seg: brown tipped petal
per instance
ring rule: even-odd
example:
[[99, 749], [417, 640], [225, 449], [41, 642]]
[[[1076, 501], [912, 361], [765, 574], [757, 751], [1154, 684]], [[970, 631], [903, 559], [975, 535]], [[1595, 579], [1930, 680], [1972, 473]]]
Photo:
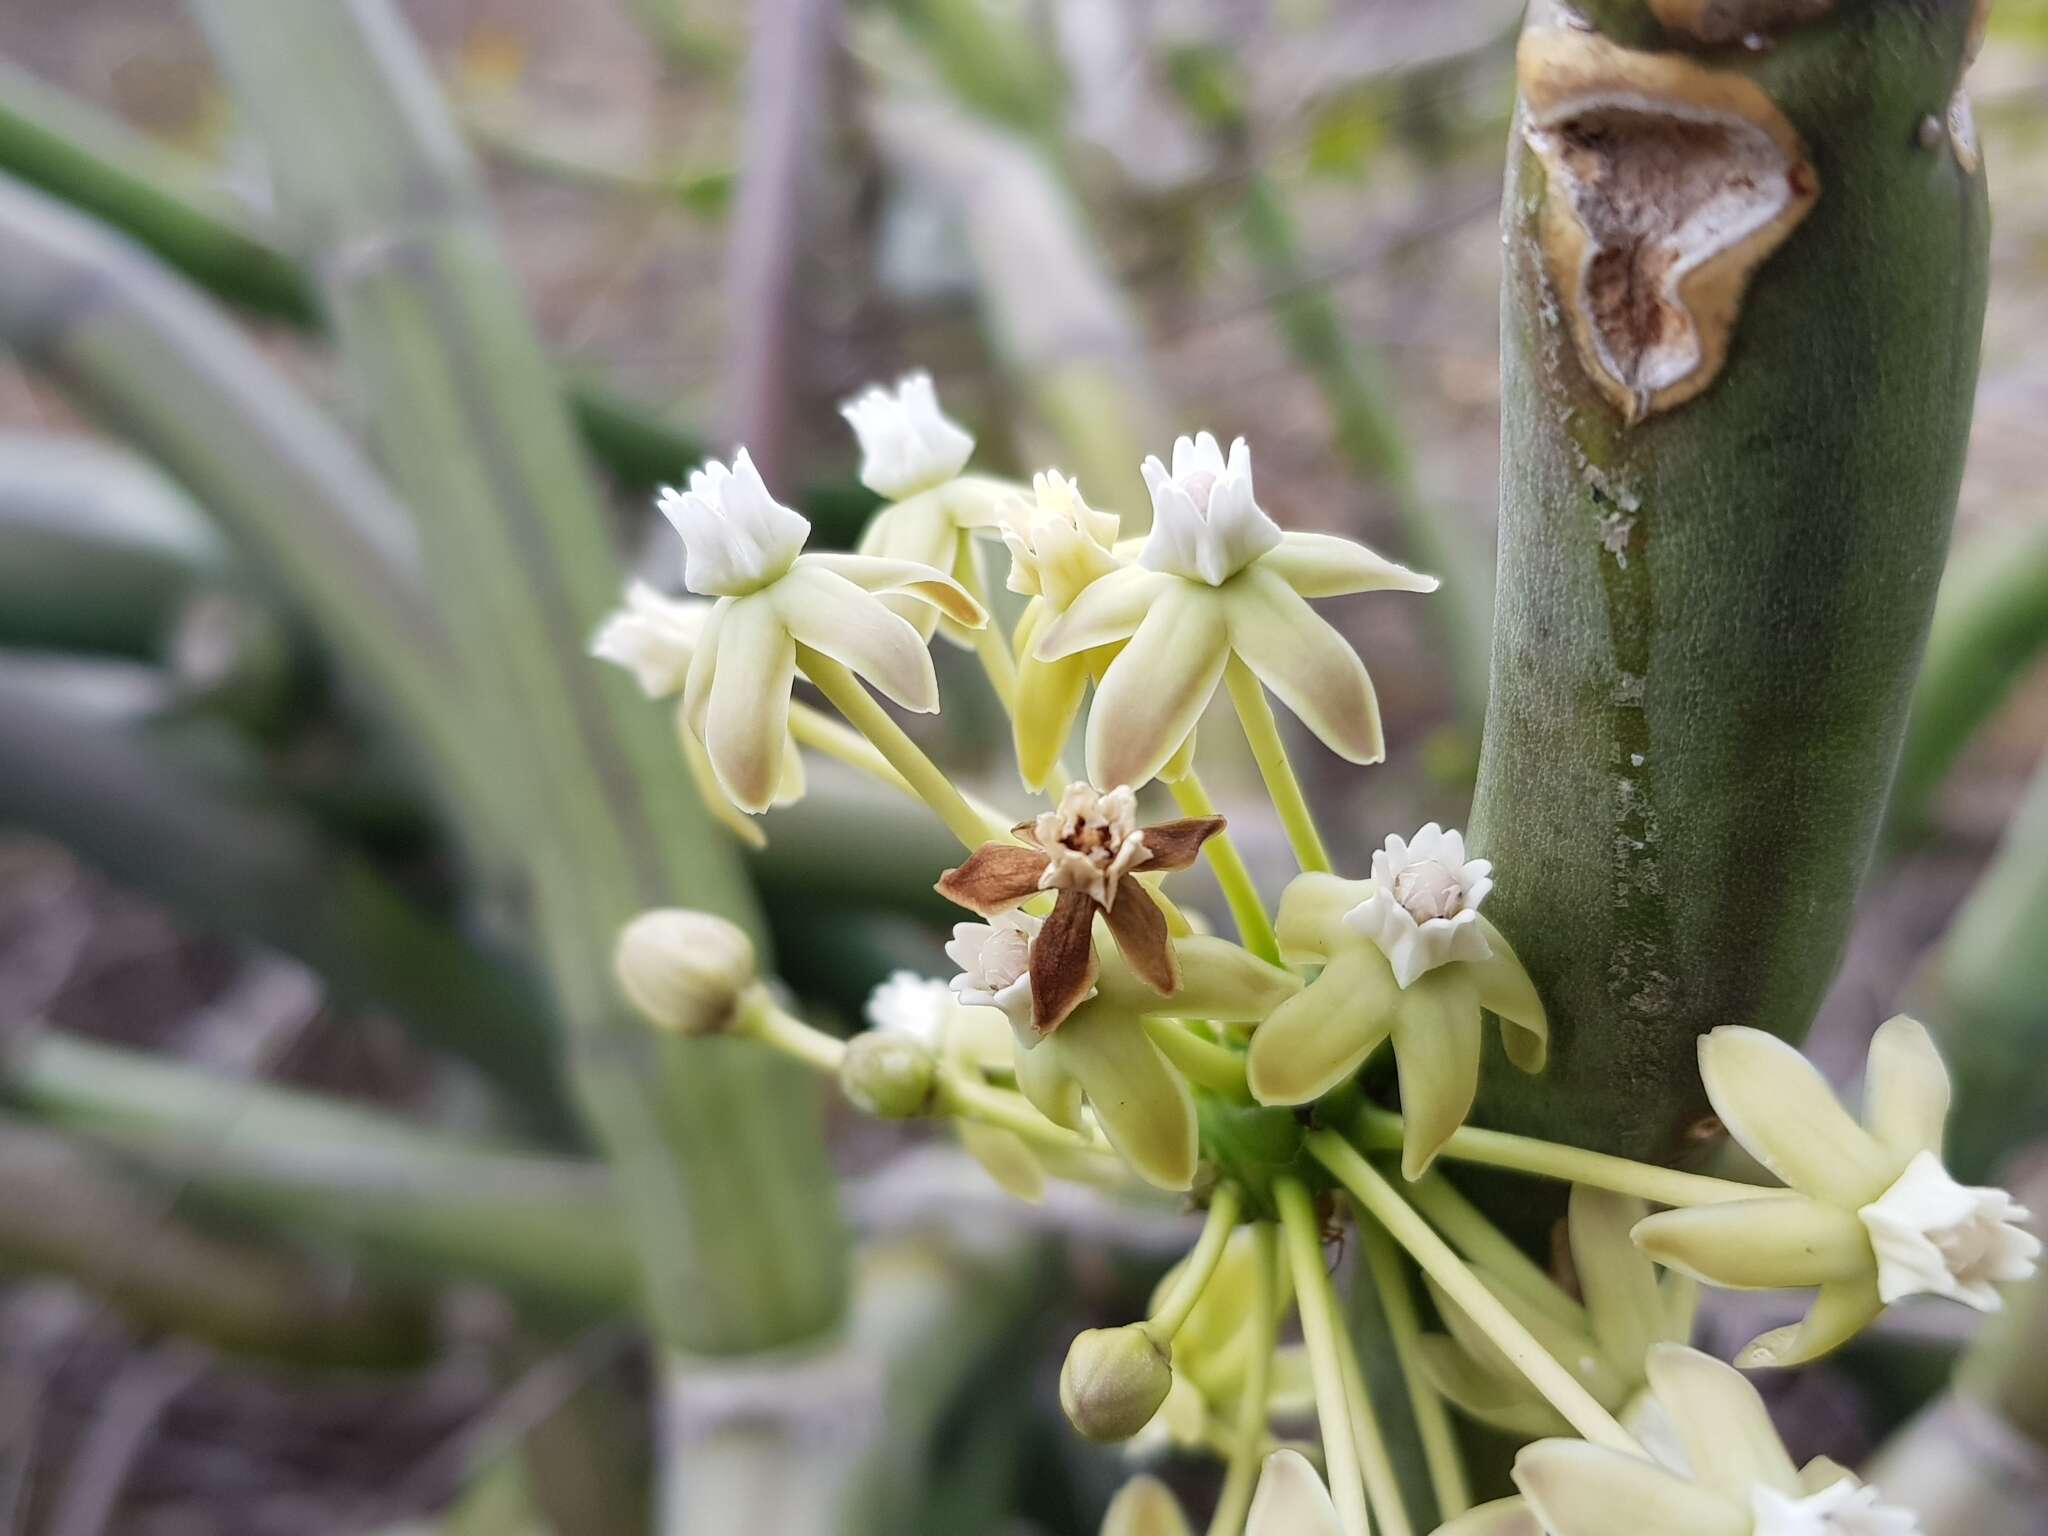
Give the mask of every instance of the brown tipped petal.
[[1032, 945], [1030, 960], [1034, 1028], [1042, 1035], [1052, 1033], [1086, 997], [1095, 980], [1096, 966], [1092, 937], [1093, 918], [1096, 908], [1092, 899], [1079, 891], [1062, 891]]
[[990, 841], [974, 851], [963, 864], [944, 873], [935, 889], [949, 900], [982, 916], [992, 916], [1014, 908], [1036, 893], [1038, 881], [1048, 863], [1047, 856], [1038, 849]]
[[1149, 856], [1141, 867], [1149, 873], [1185, 869], [1194, 863], [1207, 839], [1222, 831], [1227, 823], [1222, 816], [1184, 818], [1142, 828], [1144, 844]]
[[1173, 995], [1180, 987], [1179, 969], [1164, 913], [1145, 888], [1133, 878], [1121, 880], [1114, 903], [1103, 914], [1122, 955], [1139, 978], [1162, 995]]

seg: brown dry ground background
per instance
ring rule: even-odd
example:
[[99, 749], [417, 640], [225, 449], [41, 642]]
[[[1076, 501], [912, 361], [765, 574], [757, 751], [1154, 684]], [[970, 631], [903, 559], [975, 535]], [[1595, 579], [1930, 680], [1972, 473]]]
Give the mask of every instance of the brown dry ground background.
[[[445, 1500], [467, 1452], [505, 1413], [505, 1377], [493, 1359], [495, 1313], [486, 1298], [453, 1309], [439, 1362], [403, 1378], [307, 1379], [207, 1359], [174, 1342], [137, 1338], [86, 1296], [25, 1278], [0, 1289], [0, 1530], [90, 1536], [94, 1533], [301, 1535], [391, 1528]], [[0, 834], [0, 1028], [25, 1019], [394, 1106], [424, 1106], [435, 1090], [420, 1057], [390, 1022], [329, 1009], [315, 980], [290, 964], [195, 934], [36, 839]], [[1430, 494], [1482, 538], [1492, 515], [1496, 461], [1497, 147], [1424, 174], [1403, 154], [1378, 155], [1364, 173], [1291, 181], [1316, 272], [1354, 329], [1386, 350]], [[723, 421], [728, 316], [719, 295], [725, 228], [710, 218], [534, 169], [491, 157], [497, 202], [541, 326], [559, 351], [696, 425]], [[487, 120], [510, 100], [524, 140], [590, 163], [729, 167], [736, 152], [736, 88], [730, 67], [686, 80], [663, 68], [617, 0], [413, 0], [404, 6], [442, 69]], [[1099, 222], [1179, 421], [1253, 438], [1263, 501], [1288, 517], [1392, 538], [1384, 506], [1341, 468], [1317, 387], [1291, 363], [1236, 245], [1216, 238], [1191, 263], [1160, 247], [1176, 238], [1105, 208]], [[2048, 425], [2048, 153], [2041, 116], [2048, 55], [1995, 43], [1974, 75], [1996, 213], [1993, 298], [1959, 538], [2043, 515]], [[799, 412], [808, 466], [821, 474], [851, 467], [830, 403], [854, 385], [909, 361], [930, 366], [961, 413], [986, 422], [1016, 409], [962, 295], [913, 307], [891, 302], [862, 238], [873, 181], [850, 172], [818, 211], [808, 252]], [[2048, 727], [2048, 679], [2035, 678], [1974, 747], [1944, 797], [1941, 837], [1876, 882], [1816, 1042], [1832, 1069], [1851, 1065], [1988, 853]], [[0, 53], [189, 148], [229, 153], [237, 174], [256, 181], [193, 27], [167, 0], [12, 0], [0, 10]], [[1350, 811], [1354, 845], [1447, 807], [1416, 770], [1414, 746], [1439, 719], [1439, 681], [1412, 611], [1366, 604], [1354, 621], [1383, 691], [1397, 762], [1364, 788], [1318, 763], [1318, 794]], [[64, 404], [0, 358], [0, 430], [85, 431]], [[1452, 100], [1392, 99], [1383, 115], [1501, 111], [1508, 78], [1499, 58], [1458, 78]], [[633, 1380], [631, 1349], [602, 1339], [571, 1362]], [[332, 393], [316, 358], [281, 337], [273, 347], [314, 389]], [[739, 47], [739, 8], [697, 6], [708, 34]], [[1811, 1384], [1831, 1451], [1848, 1451], [1821, 1372]], [[1253, 829], [1254, 857], [1280, 850]]]

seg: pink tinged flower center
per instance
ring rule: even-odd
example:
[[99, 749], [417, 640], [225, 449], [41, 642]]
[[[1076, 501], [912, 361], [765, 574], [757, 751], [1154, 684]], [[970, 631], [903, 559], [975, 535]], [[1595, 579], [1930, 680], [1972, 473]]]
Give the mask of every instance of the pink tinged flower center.
[[1178, 478], [1178, 482], [1181, 488], [1188, 496], [1198, 511], [1207, 515], [1218, 477], [1213, 471], [1198, 469]]
[[1441, 918], [1451, 918], [1464, 909], [1465, 888], [1458, 873], [1436, 860], [1425, 860], [1403, 868], [1393, 879], [1393, 894], [1396, 901], [1419, 923]]

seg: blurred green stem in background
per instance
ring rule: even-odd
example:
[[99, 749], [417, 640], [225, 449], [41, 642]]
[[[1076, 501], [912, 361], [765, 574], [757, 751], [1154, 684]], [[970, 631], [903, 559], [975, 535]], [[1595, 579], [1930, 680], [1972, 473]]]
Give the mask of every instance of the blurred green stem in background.
[[2028, 523], [1968, 542], [1944, 575], [1917, 683], [1888, 813], [1887, 837], [1894, 850], [1926, 830], [1936, 792], [1958, 755], [2011, 691], [2018, 679], [2048, 651], [2048, 524], [2038, 516]]
[[[1698, 1034], [1735, 1019], [1797, 1041], [1808, 1027], [1838, 964], [1880, 820], [1949, 536], [1971, 417], [1987, 278], [1988, 222], [1984, 173], [1915, 128], [1957, 89], [1973, 8], [1969, 0], [1874, 0], [1777, 33], [1766, 50], [1683, 50], [1637, 0], [1594, 0], [1585, 32], [1533, 10], [1523, 35], [1523, 83], [1559, 93], [1542, 109], [1569, 123], [1596, 85], [1565, 85], [1622, 57], [1655, 59], [1670, 106], [1628, 115], [1600, 145], [1621, 185], [1655, 177], [1692, 90], [1780, 115], [1791, 142], [1770, 185], [1812, 193], [1775, 211], [1784, 235], [1731, 304], [1726, 362], [1678, 400], [1592, 360], [1628, 324], [1583, 290], [1562, 294], [1541, 234], [1574, 216], [1546, 177], [1527, 110], [1517, 112], [1504, 211], [1502, 502], [1491, 693], [1469, 846], [1497, 873], [1488, 910], [1537, 983], [1551, 1018], [1551, 1059], [1540, 1078], [1517, 1071], [1488, 1043], [1478, 1123], [1652, 1162], [1694, 1155], [1714, 1128], [1695, 1060]], [[1636, 273], [1670, 247], [1649, 242], [1604, 256]], [[1563, 1208], [1522, 1211], [1532, 1231]]]
[[203, 0], [196, 10], [269, 154], [284, 227], [320, 275], [320, 297], [381, 457], [418, 512], [425, 569], [461, 668], [465, 728], [511, 783], [544, 956], [570, 1037], [570, 1080], [612, 1164], [641, 1259], [649, 1322], [664, 1347], [681, 1354], [738, 1354], [812, 1340], [838, 1321], [845, 1290], [844, 1245], [811, 1089], [794, 1071], [737, 1041], [690, 1045], [655, 1037], [618, 1000], [610, 970], [615, 932], [640, 909], [680, 903], [759, 923], [732, 849], [689, 794], [665, 723], [622, 678], [593, 667], [584, 652], [593, 627], [617, 602], [621, 574], [575, 439], [458, 132], [397, 12], [379, 0]]

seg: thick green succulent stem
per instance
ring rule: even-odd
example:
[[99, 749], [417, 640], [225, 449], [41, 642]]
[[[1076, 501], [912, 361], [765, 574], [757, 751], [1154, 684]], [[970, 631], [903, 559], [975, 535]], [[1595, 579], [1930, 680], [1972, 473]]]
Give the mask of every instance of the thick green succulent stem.
[[621, 575], [572, 427], [503, 252], [474, 168], [403, 21], [381, 0], [207, 0], [198, 13], [271, 157], [290, 243], [319, 275], [319, 297], [386, 464], [417, 512], [424, 565], [477, 713], [473, 723], [503, 767], [519, 820], [543, 953], [569, 1033], [571, 1083], [613, 1165], [642, 1262], [649, 1323], [665, 1347], [686, 1354], [731, 1354], [809, 1340], [837, 1322], [846, 1288], [844, 1245], [810, 1085], [744, 1041], [693, 1043], [658, 1038], [626, 1011], [610, 975], [615, 932], [638, 910], [670, 904], [703, 908], [759, 924], [735, 857], [689, 794], [665, 717], [585, 656], [589, 633], [618, 597]]
[[[1694, 1038], [1726, 1022], [1801, 1036], [1834, 972], [1877, 828], [1947, 544], [1970, 418], [1986, 285], [1987, 219], [1983, 173], [1948, 128], [1971, 22], [1970, 0], [1869, 0], [1769, 35], [1763, 48], [1706, 47], [1659, 25], [1641, 0], [1603, 0], [1581, 30], [1538, 5], [1525, 32], [1505, 206], [1501, 537], [1491, 692], [1472, 837], [1499, 882], [1488, 908], [1538, 983], [1552, 1020], [1549, 1069], [1529, 1078], [1490, 1048], [1482, 1121], [1651, 1161], [1680, 1157], [1707, 1122]], [[1698, 211], [1709, 191], [1769, 215], [1769, 248], [1742, 287], [1745, 251]], [[1709, 294], [1660, 286], [1677, 270], [1736, 276]], [[1674, 361], [1697, 338], [1691, 371]]]

